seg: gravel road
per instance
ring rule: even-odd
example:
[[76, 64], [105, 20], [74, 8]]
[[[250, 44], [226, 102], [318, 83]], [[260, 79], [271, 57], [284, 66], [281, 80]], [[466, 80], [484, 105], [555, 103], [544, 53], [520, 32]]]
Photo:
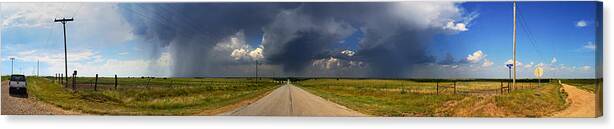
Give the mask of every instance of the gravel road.
[[53, 105], [38, 101], [31, 96], [27, 98], [20, 97], [10, 96], [8, 92], [8, 81], [3, 81], [1, 87], [1, 109], [0, 111], [2, 115], [59, 115], [80, 114], [75, 112], [67, 111]]
[[593, 93], [577, 88], [577, 87], [565, 84], [562, 84], [563, 86], [564, 91], [568, 93], [567, 101], [571, 103], [570, 104], [569, 107], [555, 114], [553, 117], [594, 117], [597, 115], [595, 114], [596, 108], [596, 95]]
[[259, 100], [249, 105], [222, 114], [220, 115], [243, 116], [368, 116], [355, 111], [354, 111], [345, 107], [329, 101], [305, 91], [291, 84], [286, 84], [271, 92], [271, 93]]

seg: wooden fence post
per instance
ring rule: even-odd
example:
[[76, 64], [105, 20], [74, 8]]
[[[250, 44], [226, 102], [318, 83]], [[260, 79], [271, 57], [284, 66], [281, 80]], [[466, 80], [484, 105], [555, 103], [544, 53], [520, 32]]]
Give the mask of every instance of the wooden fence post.
[[439, 81], [437, 81], [436, 84], [436, 93], [438, 96], [439, 92]]
[[98, 78], [98, 74], [96, 74], [95, 77], [94, 90], [95, 91], [97, 91], [97, 84]]
[[149, 88], [150, 80], [152, 79], [148, 79], [148, 81], [146, 85], [147, 88]]
[[117, 76], [116, 74], [114, 78], [115, 79], [114, 88], [116, 91], [117, 89], [118, 81]]
[[512, 92], [512, 88], [514, 88], [512, 84], [514, 83], [509, 83], [508, 81], [507, 86], [507, 93], [508, 93]]
[[454, 94], [456, 94], [456, 81], [454, 81]]
[[76, 75], [77, 75], [76, 71], [75, 71], [72, 76], [72, 87], [73, 91], [76, 91]]
[[503, 94], [503, 81], [501, 81], [500, 88], [500, 94]]
[[64, 84], [65, 78], [64, 80], [64, 75], [62, 74], [60, 74], [61, 78], [60, 76], [61, 81], [60, 79], [60, 84], [64, 85], [64, 88], [67, 88], [67, 85]]

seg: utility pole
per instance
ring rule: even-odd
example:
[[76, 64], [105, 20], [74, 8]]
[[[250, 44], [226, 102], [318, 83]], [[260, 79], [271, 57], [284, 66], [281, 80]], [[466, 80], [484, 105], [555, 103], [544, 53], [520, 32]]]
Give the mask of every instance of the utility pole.
[[[66, 28], [65, 26], [66, 22], [71, 21], [73, 21], [73, 18], [68, 19], [64, 18], [60, 19], [55, 19], [54, 22], [58, 22], [62, 23], [64, 32], [64, 42], [65, 58], [65, 74], [66, 76], [68, 75], [67, 70], [67, 55], [66, 34]], [[68, 77], [66, 77], [65, 80], [67, 83], [68, 81]]]
[[512, 87], [516, 88], [515, 87], [516, 81], [516, 76], [517, 70], [516, 68], [517, 64], [516, 55], [516, 46], [517, 42], [516, 37], [516, 18], [517, 12], [516, 1], [514, 1], [513, 4], [513, 78]]
[[13, 63], [14, 65], [14, 59], [16, 59], [12, 57], [11, 59], [10, 57], [11, 63], [11, 75], [14, 74], [14, 70], [13, 65], [14, 67]]
[[36, 75], [38, 78], [39, 74], [39, 65], [40, 61], [38, 59], [37, 61], [37, 71]]
[[256, 80], [257, 82], [259, 80], [258, 67], [259, 63], [256, 59], [256, 65], [255, 69], [256, 67], [255, 71], [256, 73], [255, 72]]

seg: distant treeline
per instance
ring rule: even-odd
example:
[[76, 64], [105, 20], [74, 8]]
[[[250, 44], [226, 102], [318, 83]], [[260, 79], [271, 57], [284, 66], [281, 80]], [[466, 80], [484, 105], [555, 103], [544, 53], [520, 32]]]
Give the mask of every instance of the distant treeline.
[[[277, 81], [285, 81], [289, 80], [293, 82], [300, 81], [316, 79], [338, 79], [336, 80], [342, 79], [365, 80], [405, 80], [419, 82], [484, 82], [501, 81], [505, 82], [513, 80], [509, 79], [420, 79], [398, 78], [377, 78], [355, 77], [339, 77], [341, 78], [333, 77], [258, 77], [261, 79], [269, 79]], [[148, 77], [142, 76], [144, 77], [119, 77], [122, 78], [161, 78], [165, 79], [170, 78], [195, 78], [197, 79], [214, 78], [241, 79], [251, 80], [256, 78], [254, 77]], [[587, 83], [594, 83], [598, 79], [555, 79], [558, 80]], [[532, 78], [534, 79], [517, 79], [516, 82], [538, 82], [538, 79]], [[541, 82], [549, 82], [554, 79], [541, 79]], [[9, 76], [3, 76], [3, 80], [8, 77]], [[48, 77], [53, 77], [52, 75]]]

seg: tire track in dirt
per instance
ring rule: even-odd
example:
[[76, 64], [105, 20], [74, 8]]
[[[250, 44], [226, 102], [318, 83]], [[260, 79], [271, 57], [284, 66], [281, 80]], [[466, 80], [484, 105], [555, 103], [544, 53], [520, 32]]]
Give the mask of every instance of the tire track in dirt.
[[596, 115], [595, 110], [596, 112], [596, 98], [595, 94], [578, 88], [577, 87], [561, 83], [563, 87], [562, 87], [564, 91], [568, 94], [566, 101], [569, 103], [569, 107], [561, 111], [554, 114], [553, 117], [569, 117], [573, 118], [582, 117], [595, 117]]

